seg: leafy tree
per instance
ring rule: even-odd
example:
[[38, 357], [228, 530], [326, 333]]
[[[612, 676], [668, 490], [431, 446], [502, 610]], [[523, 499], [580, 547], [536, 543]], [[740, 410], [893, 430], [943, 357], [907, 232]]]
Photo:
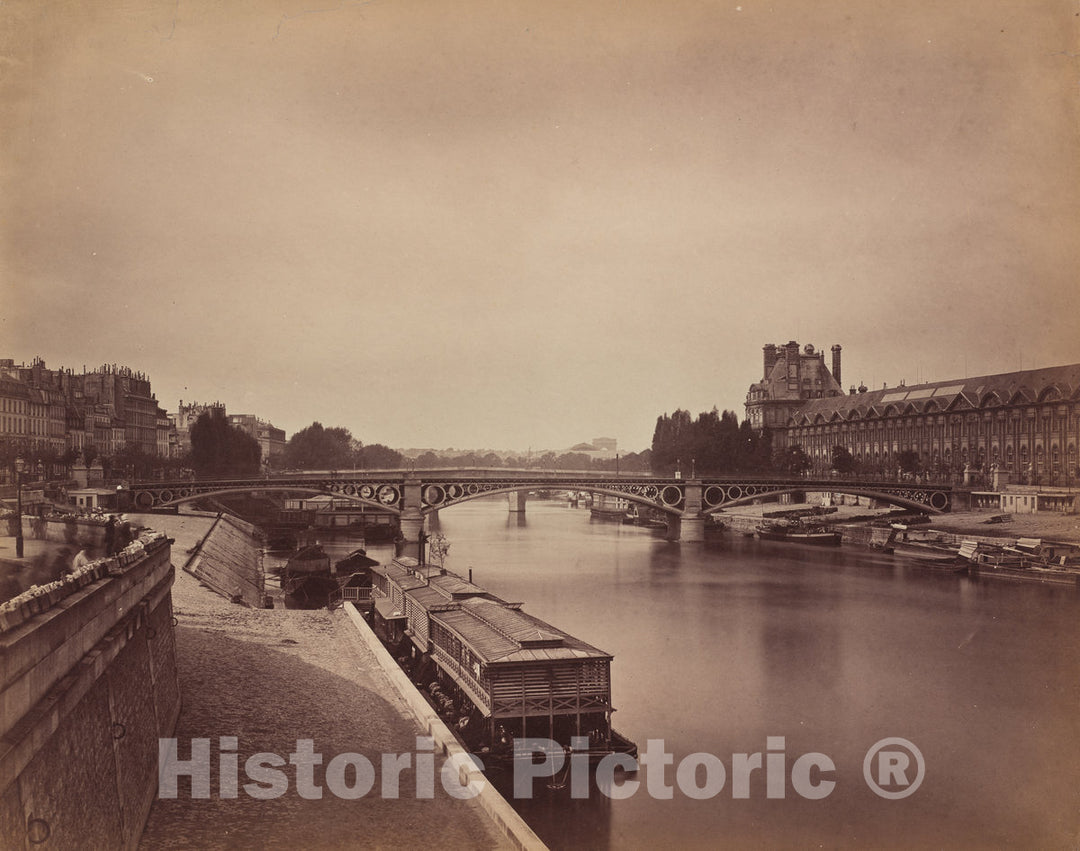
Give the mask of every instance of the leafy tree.
[[233, 476], [258, 474], [260, 467], [261, 449], [257, 440], [238, 427], [230, 425], [219, 407], [200, 415], [190, 430], [191, 443], [190, 464], [197, 474], [205, 476]]
[[650, 454], [650, 465], [656, 473], [670, 475], [679, 465], [684, 473], [693, 469], [697, 474], [706, 475], [761, 470], [769, 468], [769, 440], [767, 436], [759, 434], [745, 421], [740, 425], [737, 415], [731, 411], [713, 409], [692, 419], [688, 411], [678, 409], [671, 416], [665, 415], [658, 418]]
[[590, 456], [582, 452], [566, 452], [559, 456], [555, 462], [555, 466], [561, 470], [586, 470], [590, 468], [591, 464], [591, 460]]
[[831, 451], [831, 462], [832, 468], [842, 475], [846, 475], [854, 472], [856, 465], [855, 460], [850, 451], [845, 447], [841, 445], [834, 445]]
[[377, 469], [400, 468], [403, 464], [403, 457], [399, 452], [381, 444], [368, 444], [359, 450], [356, 460], [358, 465], [368, 469]]
[[347, 429], [337, 427], [325, 428], [318, 421], [291, 436], [285, 447], [285, 458], [287, 466], [298, 469], [321, 469], [330, 470], [350, 467], [353, 465], [352, 436]]
[[776, 470], [791, 475], [801, 475], [811, 467], [811, 461], [800, 445], [796, 444], [777, 451], [774, 455], [773, 465]]
[[907, 449], [899, 452], [896, 457], [897, 462], [901, 470], [906, 473], [913, 473], [919, 468], [919, 457], [917, 452], [911, 449]]
[[422, 469], [428, 469], [437, 468], [442, 466], [442, 460], [434, 452], [428, 451], [423, 453], [415, 459], [415, 467]]

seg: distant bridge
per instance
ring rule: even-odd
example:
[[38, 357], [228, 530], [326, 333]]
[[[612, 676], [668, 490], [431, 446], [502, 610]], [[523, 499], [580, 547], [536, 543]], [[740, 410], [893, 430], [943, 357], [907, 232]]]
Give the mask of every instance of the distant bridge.
[[259, 478], [247, 478], [133, 483], [128, 487], [132, 506], [139, 511], [176, 506], [206, 497], [266, 491], [332, 495], [396, 514], [400, 517], [402, 534], [407, 541], [418, 542], [427, 515], [452, 505], [497, 494], [556, 488], [612, 496], [663, 511], [669, 518], [669, 536], [674, 540], [703, 541], [705, 517], [729, 507], [795, 492], [829, 492], [863, 496], [900, 507], [941, 514], [952, 508], [951, 485], [784, 477], [758, 477], [738, 476], [683, 478], [658, 478], [643, 474], [588, 473], [572, 471], [515, 470], [503, 468], [445, 469], [423, 470], [329, 471], [280, 474]]

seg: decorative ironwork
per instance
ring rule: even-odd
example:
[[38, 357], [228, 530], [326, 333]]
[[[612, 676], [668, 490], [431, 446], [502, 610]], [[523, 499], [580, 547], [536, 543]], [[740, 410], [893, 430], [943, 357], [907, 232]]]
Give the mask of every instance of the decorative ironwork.
[[558, 488], [613, 496], [654, 507], [671, 514], [683, 514], [686, 509], [688, 488], [700, 489], [701, 510], [709, 514], [724, 507], [796, 491], [833, 492], [865, 496], [937, 513], [951, 511], [952, 493], [950, 486], [896, 482], [868, 482], [845, 480], [813, 480], [777, 477], [716, 477], [697, 480], [587, 476], [570, 473], [543, 473], [487, 471], [458, 472], [441, 470], [422, 472], [335, 472], [328, 474], [288, 474], [260, 479], [241, 479], [136, 483], [130, 487], [135, 510], [149, 510], [209, 496], [264, 491], [326, 494], [400, 514], [408, 505], [425, 513], [476, 498], [515, 491]]

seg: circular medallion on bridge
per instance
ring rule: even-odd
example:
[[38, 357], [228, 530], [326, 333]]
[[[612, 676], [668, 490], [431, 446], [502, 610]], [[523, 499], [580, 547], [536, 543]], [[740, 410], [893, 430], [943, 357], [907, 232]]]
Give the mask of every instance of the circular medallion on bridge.
[[470, 484], [465, 488], [470, 495], [474, 495], [479, 492], [480, 488], [477, 484]]
[[173, 495], [171, 491], [167, 489], [160, 492], [159, 497], [162, 502], [169, 502], [173, 500]]
[[719, 504], [724, 501], [724, 489], [716, 486], [711, 486], [705, 489], [703, 497], [705, 502], [710, 506], [714, 506]]
[[351, 484], [346, 484], [343, 489], [345, 494], [350, 495], [355, 495], [357, 489]]
[[654, 485], [649, 485], [644, 488], [644, 494], [647, 498], [655, 500], [659, 494], [659, 489]]
[[437, 505], [443, 502], [445, 497], [445, 493], [442, 487], [433, 485], [429, 485], [424, 490], [424, 500], [429, 505]]
[[756, 486], [747, 486], [744, 490], [744, 494], [748, 496], [756, 494], [758, 490]]
[[191, 495], [191, 491], [186, 488], [179, 490], [179, 496], [185, 499]]
[[458, 499], [463, 495], [464, 491], [460, 485], [453, 484], [447, 487], [446, 492], [450, 499]]
[[333, 482], [329, 484], [329, 488], [332, 492], [337, 493], [341, 492], [341, 484]]
[[149, 491], [142, 491], [135, 497], [135, 502], [138, 507], [145, 509], [152, 507], [154, 503], [154, 497]]
[[670, 485], [663, 488], [661, 494], [661, 498], [664, 503], [669, 506], [673, 506], [679, 503], [682, 499], [682, 491], [678, 486]]
[[737, 486], [732, 486], [728, 488], [727, 495], [729, 500], [736, 500], [743, 496], [743, 491], [741, 487]]
[[930, 505], [937, 510], [942, 510], [946, 509], [949, 503], [948, 495], [942, 492], [934, 492], [930, 498]]
[[369, 485], [364, 485], [359, 489], [359, 493], [362, 498], [367, 499], [371, 499], [374, 494], [374, 489]]
[[399, 494], [395, 487], [388, 485], [384, 485], [378, 489], [377, 496], [380, 503], [387, 505], [392, 505], [398, 501]]

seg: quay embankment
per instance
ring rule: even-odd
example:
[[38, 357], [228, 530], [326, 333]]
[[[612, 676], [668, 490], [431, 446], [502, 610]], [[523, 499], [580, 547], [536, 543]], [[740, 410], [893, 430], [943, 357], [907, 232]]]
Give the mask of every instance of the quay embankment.
[[[993, 546], [1013, 546], [1019, 539], [1034, 539], [1080, 547], [1080, 515], [1046, 512], [1003, 516], [996, 511], [975, 509], [931, 516], [928, 523], [911, 526], [908, 532], [912, 539], [930, 541], [957, 547], [965, 540]], [[842, 505], [836, 507], [836, 511], [818, 518], [840, 533], [845, 545], [870, 547], [872, 522], [887, 517], [892, 508], [870, 508], [864, 505]], [[812, 504], [778, 504], [738, 506], [719, 515], [728, 534], [751, 536], [766, 514], [774, 511], [813, 508]], [[1080, 588], [1080, 572], [1074, 569], [1056, 570], [1027, 569], [1019, 570], [1002, 570], [980, 566], [977, 575], [981, 578], [1040, 582]]]
[[[114, 555], [75, 565], [54, 580], [36, 584], [0, 604], [0, 848], [136, 848], [157, 785], [156, 756], [158, 739], [171, 735], [180, 708], [170, 592], [174, 574], [169, 540], [162, 533], [146, 532]], [[47, 529], [32, 529], [32, 533], [46, 535]]]
[[[238, 797], [224, 797], [218, 784], [217, 760], [212, 764], [210, 797], [193, 800], [185, 777], [179, 780], [179, 797], [155, 799], [140, 846], [145, 849], [416, 847], [465, 848], [502, 848], [516, 845], [501, 834], [476, 801], [456, 800], [445, 792], [439, 779], [442, 759], [437, 752], [433, 798], [416, 797], [413, 770], [401, 772], [400, 798], [381, 795], [380, 765], [383, 754], [417, 754], [417, 736], [426, 735], [344, 611], [271, 609], [238, 606], [200, 584], [194, 576], [179, 570], [173, 592], [176, 615], [177, 665], [184, 703], [175, 731], [180, 759], [187, 759], [192, 739], [209, 738], [215, 754], [221, 737], [236, 737], [240, 776]], [[324, 787], [321, 798], [302, 798], [292, 767], [285, 765], [291, 783], [281, 797], [262, 801], [245, 793], [244, 760], [257, 753], [290, 756], [300, 740], [311, 740], [314, 752], [323, 755], [324, 765], [315, 767], [315, 781]], [[325, 764], [338, 754], [362, 754], [374, 765], [377, 777], [374, 788], [362, 798], [348, 800], [331, 793], [320, 783]], [[139, 517], [146, 524], [166, 528], [175, 539], [178, 564], [205, 536], [214, 518], [181, 516]]]

